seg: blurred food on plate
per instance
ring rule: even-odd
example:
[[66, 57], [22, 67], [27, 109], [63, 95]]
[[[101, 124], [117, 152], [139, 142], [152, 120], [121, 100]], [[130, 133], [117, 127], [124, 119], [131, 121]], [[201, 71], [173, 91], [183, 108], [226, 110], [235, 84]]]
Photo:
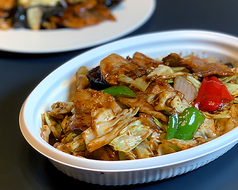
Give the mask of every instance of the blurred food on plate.
[[81, 28], [87, 26], [94, 25], [106, 20], [116, 21], [115, 16], [111, 12], [111, 8], [118, 4], [123, 0], [0, 0], [0, 29], [5, 30], [11, 28], [29, 28], [35, 30], [44, 29], [71, 28]]

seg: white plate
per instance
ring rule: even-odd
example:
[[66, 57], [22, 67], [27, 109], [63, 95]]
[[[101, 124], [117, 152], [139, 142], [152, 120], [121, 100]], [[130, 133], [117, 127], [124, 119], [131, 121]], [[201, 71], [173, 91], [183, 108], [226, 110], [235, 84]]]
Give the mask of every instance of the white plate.
[[214, 32], [182, 30], [183, 31], [175, 31], [149, 34], [125, 39], [121, 40], [98, 47], [76, 57], [55, 70], [38, 85], [29, 96], [22, 107], [19, 119], [21, 131], [29, 144], [42, 154], [49, 158], [56, 167], [68, 175], [80, 180], [92, 183], [107, 185], [118, 185], [142, 183], [147, 182], [165, 179], [191, 171], [200, 167], [212, 161], [222, 155], [236, 144], [238, 139], [238, 127], [220, 137], [211, 141], [193, 148], [170, 154], [151, 158], [125, 161], [103, 161], [80, 158], [67, 154], [56, 149], [47, 143], [40, 137], [41, 120], [41, 114], [50, 109], [51, 104], [58, 101], [67, 101], [70, 95], [69, 91], [75, 83], [74, 74], [80, 66], [85, 65], [89, 67], [93, 67], [99, 64], [102, 59], [112, 53], [117, 53], [125, 57], [128, 55], [131, 56], [137, 51], [145, 54], [153, 58], [165, 56], [172, 52], [177, 53], [182, 53], [182, 57], [192, 53], [202, 58], [212, 56], [223, 62], [227, 62], [238, 63], [238, 39], [234, 37]]
[[151, 16], [155, 10], [156, 0], [124, 0], [121, 4], [114, 8], [112, 11], [117, 20], [115, 22], [111, 21], [107, 21], [100, 23], [97, 25], [87, 27], [79, 29], [69, 29], [45, 30], [33, 31], [29, 29], [12, 29], [4, 31], [0, 29], [0, 50], [10, 51], [14, 52], [25, 53], [49, 53], [69, 51], [74, 50], [91, 47], [97, 45], [110, 41], [123, 36], [137, 29], [145, 23]]

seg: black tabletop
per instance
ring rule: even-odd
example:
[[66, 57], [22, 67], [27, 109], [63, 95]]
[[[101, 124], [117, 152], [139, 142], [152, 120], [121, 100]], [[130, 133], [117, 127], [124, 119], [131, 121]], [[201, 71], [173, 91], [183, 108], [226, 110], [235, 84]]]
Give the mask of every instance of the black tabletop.
[[[26, 190], [30, 189], [39, 190], [63, 189], [100, 188], [101, 186], [78, 181], [64, 174], [56, 169], [47, 159], [32, 148], [25, 140], [20, 131], [18, 120], [20, 108], [22, 104], [29, 94], [40, 81], [55, 69], [67, 61], [80, 54], [88, 50], [87, 49], [62, 53], [46, 54], [23, 54], [0, 51], [0, 119], [1, 123], [0, 128], [0, 189], [6, 190], [21, 189]], [[238, 1], [232, 0], [202, 0], [198, 1], [184, 0], [158, 0], [155, 11], [151, 18], [140, 28], [125, 37], [160, 31], [180, 29], [201, 29], [221, 32], [233, 35], [238, 37]], [[198, 169], [183, 175], [169, 179], [150, 183], [118, 187], [113, 187], [116, 189], [166, 189], [164, 190], [175, 189], [192, 190], [208, 189], [225, 190], [238, 189], [238, 146], [235, 146], [225, 154], [214, 161]], [[103, 186], [104, 189], [111, 189], [112, 187]]]

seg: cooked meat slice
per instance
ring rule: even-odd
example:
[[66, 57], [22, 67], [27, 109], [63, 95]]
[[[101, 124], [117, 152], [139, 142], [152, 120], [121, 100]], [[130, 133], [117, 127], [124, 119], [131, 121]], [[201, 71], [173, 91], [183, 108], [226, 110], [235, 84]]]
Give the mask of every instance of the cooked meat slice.
[[209, 76], [212, 75], [216, 75], [220, 77], [223, 76], [230, 76], [235, 74], [233, 73], [229, 67], [223, 64], [217, 63], [210, 63], [205, 60], [199, 58], [195, 56], [190, 56], [189, 59], [185, 59], [181, 58], [178, 54], [172, 53], [163, 58], [163, 60], [164, 64], [169, 66], [174, 67], [182, 66], [187, 68], [194, 72], [194, 75], [201, 77]]
[[130, 57], [126, 58], [131, 61], [137, 65], [146, 69], [150, 71], [153, 70], [153, 69], [158, 67], [158, 65], [164, 63], [160, 61], [158, 61], [147, 56], [139, 52], [135, 52], [137, 53], [134, 53], [133, 58], [128, 58]]
[[75, 130], [79, 130], [83, 131], [90, 127], [92, 122], [91, 119], [91, 114], [89, 113], [77, 113], [75, 116], [74, 120], [71, 122], [69, 126], [70, 126], [70, 129], [74, 131]]
[[13, 9], [16, 2], [16, 0], [4, 0], [0, 1], [0, 9], [6, 10], [11, 9]]
[[0, 9], [0, 20], [1, 18], [0, 22], [1, 24], [4, 20], [2, 19], [9, 17], [9, 12], [5, 11], [4, 11]]
[[81, 113], [91, 113], [91, 110], [94, 109], [103, 107], [112, 109], [115, 113], [118, 113], [122, 111], [122, 110], [120, 107], [112, 97], [108, 94], [103, 92], [90, 89], [86, 89], [84, 90], [76, 91], [75, 94], [74, 102], [75, 112], [80, 114]]
[[114, 21], [117, 19], [111, 14], [110, 9], [103, 5], [99, 5], [97, 6], [96, 6], [93, 13], [98, 16], [99, 16], [99, 17], [101, 21], [105, 20], [109, 20]]
[[139, 111], [142, 112], [149, 114], [157, 118], [162, 120], [163, 121], [167, 122], [168, 120], [167, 116], [166, 116], [162, 113], [158, 111], [155, 111], [152, 105], [151, 106], [148, 102], [147, 103], [145, 99], [137, 97], [138, 98], [132, 98], [118, 97], [119, 101], [123, 104], [124, 104], [129, 107], [140, 107]]
[[88, 154], [87, 157], [92, 159], [101, 160], [112, 161], [119, 160], [119, 157], [118, 152], [112, 149], [111, 146], [108, 145], [104, 146]]
[[225, 76], [230, 76], [234, 75], [234, 72], [230, 70], [231, 69], [227, 66], [223, 64], [217, 63], [203, 63], [200, 67], [199, 69], [194, 69], [193, 71], [195, 75], [200, 77], [204, 77], [212, 75], [216, 75], [220, 77]]
[[198, 69], [199, 67], [200, 66], [196, 64], [190, 60], [185, 59], [181, 58], [178, 54], [174, 53], [172, 53], [162, 59], [163, 63], [168, 66], [173, 67], [185, 67], [192, 70], [193, 69]]
[[148, 94], [156, 94], [154, 95], [158, 94], [163, 91], [175, 91], [173, 87], [168, 83], [163, 80], [157, 79], [156, 80], [152, 82], [148, 88], [146, 89], [145, 93]]
[[112, 54], [101, 60], [100, 65], [102, 75], [107, 82], [112, 85], [118, 85], [118, 75], [121, 74], [126, 74], [138, 68], [138, 66], [137, 66], [121, 56], [117, 54]]
[[137, 78], [142, 77], [155, 68], [160, 64], [162, 64], [162, 62], [158, 61], [146, 56], [142, 53], [136, 52], [133, 56], [133, 58], [127, 57], [127, 59], [124, 58], [119, 55], [115, 54], [112, 54], [102, 60], [100, 64], [102, 75], [107, 82], [112, 85], [117, 85], [119, 84], [118, 79], [119, 74], [123, 74], [133, 79], [133, 80]]
[[85, 1], [81, 2], [83, 3], [74, 4], [72, 7], [73, 10], [75, 14], [80, 14], [81, 12], [85, 12], [85, 10], [88, 10], [93, 8], [97, 5], [97, 1], [95, 0], [89, 0]]
[[60, 26], [75, 28], [79, 28], [83, 27], [97, 24], [105, 20], [116, 20], [108, 8], [103, 5], [99, 4], [93, 4], [96, 3], [95, 0], [89, 0], [91, 1], [87, 1], [84, 3], [82, 3], [86, 5], [78, 4], [74, 5], [70, 5], [65, 9], [64, 14], [60, 17], [51, 17], [50, 19], [51, 21]]
[[147, 73], [145, 68], [141, 67], [136, 68], [135, 70], [131, 70], [131, 71], [127, 73], [127, 76], [133, 79], [134, 80], [135, 79], [143, 76]]
[[94, 90], [90, 89], [85, 90], [76, 91], [75, 94], [74, 102], [75, 112], [75, 117], [73, 121], [70, 125], [71, 130], [80, 130], [84, 131], [85, 130], [89, 127], [91, 126], [91, 113], [92, 109], [95, 109], [103, 107], [112, 109], [115, 113], [118, 113], [122, 111], [120, 107], [116, 102], [109, 94]]

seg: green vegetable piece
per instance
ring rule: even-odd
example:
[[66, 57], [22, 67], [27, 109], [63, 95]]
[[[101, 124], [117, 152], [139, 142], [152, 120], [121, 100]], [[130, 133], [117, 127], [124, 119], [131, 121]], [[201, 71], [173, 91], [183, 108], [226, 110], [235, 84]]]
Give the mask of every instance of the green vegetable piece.
[[124, 152], [120, 151], [118, 151], [119, 159], [120, 160], [126, 160], [126, 154]]
[[72, 132], [68, 134], [65, 138], [65, 142], [63, 143], [69, 143], [67, 142], [73, 141], [74, 137], [77, 136], [75, 133]]
[[136, 97], [136, 95], [131, 89], [126, 86], [122, 85], [118, 86], [112, 86], [103, 90], [102, 91], [107, 93], [111, 95], [111, 96], [115, 96], [130, 97]]
[[163, 128], [162, 125], [158, 119], [153, 116], [152, 117], [153, 119], [156, 124], [157, 125], [161, 128]]
[[161, 129], [165, 131], [167, 131], [167, 126], [164, 126], [158, 119], [153, 116], [152, 115], [153, 120], [157, 126]]
[[168, 127], [166, 137], [167, 140], [174, 138], [176, 132], [178, 127], [178, 115], [176, 114], [172, 114], [169, 118]]
[[174, 138], [185, 140], [191, 140], [193, 137], [198, 128], [204, 121], [205, 117], [197, 108], [193, 107], [188, 107], [190, 108], [186, 108], [178, 117], [179, 121], [178, 124], [178, 128], [175, 134]]

